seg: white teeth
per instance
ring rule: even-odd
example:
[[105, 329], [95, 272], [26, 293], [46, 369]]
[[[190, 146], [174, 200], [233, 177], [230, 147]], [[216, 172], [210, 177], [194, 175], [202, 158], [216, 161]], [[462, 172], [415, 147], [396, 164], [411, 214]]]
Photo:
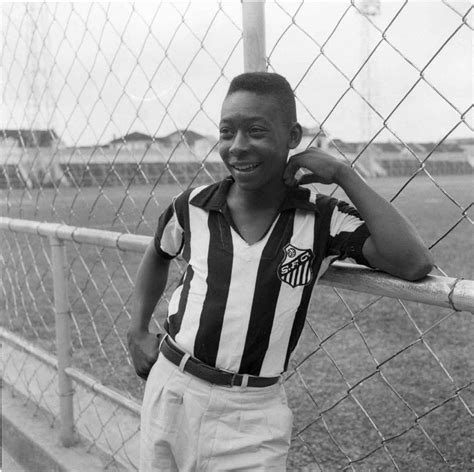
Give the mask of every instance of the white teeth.
[[257, 166], [258, 168], [258, 164], [251, 164], [247, 165], [236, 166], [236, 165], [233, 166], [236, 170], [241, 171], [247, 171], [255, 169]]

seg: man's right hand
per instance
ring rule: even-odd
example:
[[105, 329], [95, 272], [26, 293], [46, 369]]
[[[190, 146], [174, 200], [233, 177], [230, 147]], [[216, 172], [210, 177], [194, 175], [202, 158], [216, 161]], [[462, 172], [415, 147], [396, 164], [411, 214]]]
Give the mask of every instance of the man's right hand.
[[158, 358], [160, 341], [163, 336], [150, 333], [147, 331], [138, 331], [130, 329], [127, 333], [127, 338], [128, 346], [137, 375], [146, 380], [151, 369]]

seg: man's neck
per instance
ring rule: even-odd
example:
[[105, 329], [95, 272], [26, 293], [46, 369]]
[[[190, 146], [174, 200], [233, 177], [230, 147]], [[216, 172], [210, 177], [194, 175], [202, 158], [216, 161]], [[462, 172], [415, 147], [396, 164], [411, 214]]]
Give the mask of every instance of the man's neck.
[[285, 197], [287, 190], [287, 188], [283, 182], [272, 185], [256, 190], [249, 190], [243, 189], [234, 182], [234, 183], [230, 189], [228, 197], [230, 201], [242, 208], [253, 209], [251, 210], [271, 209], [277, 210], [281, 205]]

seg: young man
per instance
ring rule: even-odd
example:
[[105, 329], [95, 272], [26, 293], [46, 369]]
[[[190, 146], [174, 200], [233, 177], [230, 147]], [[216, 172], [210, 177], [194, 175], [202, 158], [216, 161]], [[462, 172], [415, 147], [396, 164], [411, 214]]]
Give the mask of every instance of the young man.
[[[300, 337], [313, 287], [333, 260], [347, 258], [409, 280], [415, 280], [426, 275], [432, 268], [431, 255], [410, 223], [390, 204], [368, 187], [348, 165], [322, 151], [311, 148], [288, 159], [289, 151], [299, 145], [303, 131], [297, 121], [294, 96], [288, 82], [280, 75], [269, 73], [247, 73], [234, 78], [223, 103], [221, 114], [219, 152], [231, 175], [220, 183], [188, 190], [179, 195], [160, 218], [156, 234], [139, 267], [135, 290], [135, 310], [128, 335], [130, 350], [137, 373], [147, 380], [142, 410], [140, 470], [219, 471], [284, 471], [290, 441], [292, 420], [280, 378]], [[189, 265], [170, 302], [164, 335], [155, 336], [148, 331], [151, 315], [165, 288], [170, 260], [179, 253]], [[342, 187], [357, 210], [345, 203], [313, 192], [300, 186], [309, 182], [336, 183]], [[297, 182], [295, 175], [300, 168], [308, 172]]]

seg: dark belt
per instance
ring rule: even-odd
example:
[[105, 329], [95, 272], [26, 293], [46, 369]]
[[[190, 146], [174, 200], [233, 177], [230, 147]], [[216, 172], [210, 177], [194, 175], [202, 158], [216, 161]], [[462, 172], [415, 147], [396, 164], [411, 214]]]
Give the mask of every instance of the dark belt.
[[[245, 375], [226, 372], [210, 366], [200, 361], [193, 357], [189, 357], [184, 364], [183, 370], [200, 379], [216, 385], [225, 386], [242, 386]], [[170, 342], [167, 335], [161, 343], [160, 351], [167, 360], [178, 366], [186, 354]], [[277, 383], [280, 377], [268, 377], [248, 376], [248, 381], [247, 385], [251, 387], [266, 387]]]

